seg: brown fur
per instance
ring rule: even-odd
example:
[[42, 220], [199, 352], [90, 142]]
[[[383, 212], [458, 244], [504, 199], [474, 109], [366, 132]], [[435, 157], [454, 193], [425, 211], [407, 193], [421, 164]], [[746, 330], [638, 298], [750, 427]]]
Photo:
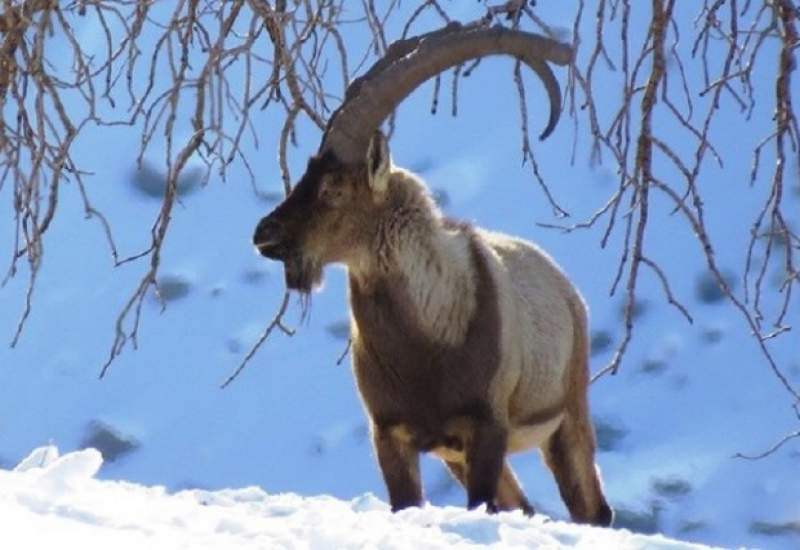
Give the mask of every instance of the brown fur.
[[[482, 503], [493, 504], [505, 452], [505, 432], [493, 416], [488, 398], [490, 385], [499, 365], [498, 343], [500, 326], [496, 293], [479, 241], [469, 234], [472, 261], [477, 275], [476, 310], [468, 327], [463, 345], [454, 347], [435, 341], [419, 329], [420, 323], [409, 300], [407, 286], [402, 276], [390, 272], [373, 280], [366, 291], [356, 277], [350, 276], [350, 301], [358, 336], [353, 343], [353, 363], [359, 389], [373, 423], [379, 460], [386, 445], [383, 441], [394, 426], [403, 426], [416, 452], [445, 447], [465, 449], [471, 467], [466, 479], [469, 505], [474, 507]], [[386, 478], [394, 508], [401, 495], [416, 493], [393, 480], [398, 475], [390, 473]], [[467, 438], [446, 428], [453, 418], [471, 420], [472, 437]], [[406, 457], [407, 463], [400, 466], [402, 472], [411, 470], [416, 457]], [[460, 226], [457, 231], [470, 232], [469, 226]], [[401, 439], [394, 436], [395, 446]]]
[[539, 446], [558, 483], [563, 498], [574, 520], [608, 526], [612, 518], [594, 464], [594, 435], [588, 410], [588, 338], [585, 306], [576, 290], [548, 256], [527, 242], [492, 234], [443, 218], [418, 180], [404, 171], [391, 169], [385, 144], [378, 135], [367, 156], [369, 166], [343, 166], [329, 155], [312, 159], [303, 178], [284, 203], [259, 223], [253, 240], [263, 255], [284, 261], [287, 285], [307, 294], [321, 279], [324, 264], [343, 261], [348, 267], [352, 316], [353, 364], [357, 385], [371, 421], [374, 446], [394, 511], [423, 502], [418, 453], [430, 451], [440, 456], [466, 489], [468, 507], [485, 504], [490, 511], [516, 509], [534, 513], [505, 457], [508, 453]]
[[443, 441], [442, 428], [449, 419], [461, 416], [482, 417], [491, 415], [490, 407], [486, 399], [491, 381], [498, 367], [498, 332], [500, 328], [495, 290], [476, 242], [473, 242], [473, 257], [478, 273], [477, 309], [468, 328], [464, 346], [456, 348], [440, 344], [418, 329], [419, 323], [407, 296], [406, 284], [400, 275], [390, 273], [372, 281], [368, 290], [354, 277], [350, 276], [350, 301], [358, 335], [353, 344], [354, 367], [361, 395], [376, 425], [387, 426], [402, 423], [412, 427], [422, 447], [433, 448]]

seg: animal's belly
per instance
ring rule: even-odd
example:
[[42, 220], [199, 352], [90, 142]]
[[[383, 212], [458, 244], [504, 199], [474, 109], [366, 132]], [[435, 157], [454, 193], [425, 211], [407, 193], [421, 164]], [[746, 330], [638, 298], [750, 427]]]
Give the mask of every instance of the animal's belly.
[[508, 453], [514, 453], [533, 448], [538, 448], [553, 434], [560, 424], [563, 417], [563, 413], [544, 422], [532, 425], [518, 426], [512, 429], [508, 443]]
[[[507, 449], [507, 454], [515, 453], [534, 448], [540, 447], [555, 431], [559, 426], [563, 417], [563, 413], [555, 416], [542, 423], [531, 425], [517, 426], [512, 428], [509, 434]], [[465, 451], [463, 447], [438, 445], [430, 451], [440, 458], [450, 462], [465, 463]]]

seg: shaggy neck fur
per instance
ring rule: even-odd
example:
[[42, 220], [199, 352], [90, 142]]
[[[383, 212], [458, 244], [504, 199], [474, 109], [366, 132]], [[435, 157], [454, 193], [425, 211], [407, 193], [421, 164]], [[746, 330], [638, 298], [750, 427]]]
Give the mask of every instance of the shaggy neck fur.
[[364, 256], [370, 260], [350, 265], [350, 272], [359, 282], [362, 289], [368, 290], [373, 282], [382, 278], [400, 276], [405, 282], [408, 301], [422, 329], [435, 341], [454, 346], [462, 343], [476, 306], [476, 284], [470, 249], [470, 234], [462, 227], [445, 220], [429, 195], [427, 189], [412, 174], [394, 167], [383, 195], [378, 200], [382, 203], [375, 225], [371, 229], [373, 234], [370, 249]]

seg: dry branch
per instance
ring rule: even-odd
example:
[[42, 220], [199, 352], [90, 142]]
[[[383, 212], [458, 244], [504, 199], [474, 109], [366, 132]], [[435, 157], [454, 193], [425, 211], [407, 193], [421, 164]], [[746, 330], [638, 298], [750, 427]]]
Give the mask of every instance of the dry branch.
[[[24, 272], [28, 279], [20, 317], [11, 344], [24, 337], [26, 320], [35, 312], [35, 289], [53, 222], [59, 215], [64, 182], [74, 183], [87, 217], [97, 221], [108, 246], [112, 266], [140, 263], [144, 270], [132, 294], [122, 302], [103, 375], [129, 342], [136, 345], [144, 297], [156, 291], [163, 244], [169, 233], [179, 178], [187, 165], [202, 164], [207, 178], [225, 178], [231, 164], [241, 162], [258, 188], [247, 154], [259, 145], [259, 128], [251, 118], [266, 108], [281, 114], [277, 155], [285, 193], [291, 191], [290, 157], [300, 123], [324, 129], [332, 115], [359, 118], [364, 112], [331, 115], [352, 79], [381, 54], [391, 64], [421, 47], [454, 48], [454, 37], [477, 31], [496, 39], [509, 29], [537, 30], [554, 39], [565, 24], [543, 17], [540, 6], [519, 0], [474, 2], [473, 24], [455, 24], [454, 3], [428, 0], [419, 3], [329, 0], [258, 0], [153, 2], [146, 0], [0, 0], [0, 193], [7, 191], [13, 206], [12, 250], [4, 282]], [[798, 4], [791, 0], [705, 0], [697, 3], [694, 21], [673, 13], [686, 5], [672, 0], [578, 0], [563, 5], [574, 10], [571, 26], [572, 54], [552, 50], [569, 68], [566, 111], [573, 120], [572, 163], [585, 151], [590, 163], [604, 165], [616, 174], [616, 186], [586, 220], [538, 224], [566, 232], [599, 227], [601, 248], [619, 236], [616, 269], [609, 291], [625, 295], [624, 332], [613, 360], [593, 377], [618, 371], [637, 327], [632, 317], [644, 271], [656, 276], [665, 300], [691, 322], [691, 313], [673, 292], [673, 270], [648, 243], [662, 200], [693, 234], [707, 266], [733, 310], [745, 321], [772, 374], [796, 403], [798, 395], [768, 346], [791, 328], [789, 321], [797, 306], [800, 242], [788, 190], [800, 180], [800, 130], [797, 117]], [[149, 243], [141, 250], [121, 251], [114, 238], [114, 222], [93, 205], [87, 178], [91, 166], [80, 167], [72, 155], [73, 144], [84, 132], [121, 125], [139, 133], [138, 163], [154, 151], [163, 151], [167, 182], [161, 204], [148, 228]], [[722, 166], [726, 153], [714, 140], [723, 112], [746, 121], [768, 110], [772, 115], [771, 128], [753, 149], [752, 170], [735, 183], [760, 196], [743, 249], [741, 292], [735, 292], [720, 271], [705, 211], [726, 206], [709, 202], [705, 188], [709, 166]], [[528, 108], [518, 63], [509, 79], [518, 89], [522, 153], [556, 218], [566, 215], [535, 159], [528, 133]], [[281, 328], [287, 302], [286, 296], [261, 338], [242, 363], [243, 368], [275, 327]], [[94, 24], [102, 44], [97, 52], [87, 52], [76, 29]], [[476, 62], [461, 69], [450, 90], [455, 97], [458, 82], [480, 66]], [[350, 43], [354, 32], [363, 34], [368, 42], [359, 49]], [[441, 81], [436, 77], [431, 110], [437, 110]], [[778, 268], [777, 291], [767, 284]]]

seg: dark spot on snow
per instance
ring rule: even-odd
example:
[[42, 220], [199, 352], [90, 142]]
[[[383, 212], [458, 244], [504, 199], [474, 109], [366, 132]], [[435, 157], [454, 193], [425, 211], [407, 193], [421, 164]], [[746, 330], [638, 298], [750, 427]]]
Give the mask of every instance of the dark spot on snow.
[[661, 505], [656, 502], [652, 503], [649, 511], [637, 511], [619, 507], [615, 507], [614, 529], [624, 528], [636, 533], [645, 534], [654, 534], [661, 531], [660, 526]]
[[700, 334], [702, 342], [710, 345], [715, 344], [721, 341], [724, 335], [724, 331], [719, 327], [707, 326], [702, 328]]
[[[714, 304], [718, 303], [724, 299], [725, 295], [718, 283], [716, 277], [713, 273], [706, 271], [697, 278], [695, 285], [695, 290], [696, 298], [701, 302], [705, 304]], [[735, 290], [736, 283], [734, 275], [730, 272], [724, 270], [721, 274], [723, 279], [726, 283], [731, 291]]]
[[592, 331], [591, 336], [591, 355], [594, 356], [608, 350], [613, 342], [613, 338], [609, 332], [603, 329]]
[[245, 284], [255, 286], [262, 284], [266, 282], [269, 276], [268, 272], [262, 268], [251, 268], [244, 271], [241, 276], [241, 281]]
[[326, 328], [327, 332], [332, 336], [337, 339], [345, 340], [350, 337], [350, 324], [349, 320], [341, 320], [328, 324]]
[[[644, 299], [638, 299], [634, 301], [632, 312], [632, 318], [637, 319], [643, 316], [647, 311], [650, 305], [648, 300]], [[621, 319], [624, 319], [625, 315], [626, 305], [626, 300], [621, 305], [619, 310]]]
[[777, 522], [763, 521], [753, 521], [749, 527], [749, 531], [754, 534], [769, 536], [780, 536], [791, 535], [800, 536], [800, 521]]
[[594, 423], [597, 442], [597, 446], [599, 451], [607, 452], [617, 450], [621, 445], [623, 439], [628, 435], [629, 431], [619, 421], [603, 418], [594, 418]]
[[319, 435], [314, 438], [309, 448], [309, 453], [313, 456], [321, 456], [330, 450], [334, 450], [340, 447], [344, 444], [349, 446], [348, 440], [362, 445], [369, 437], [369, 429], [366, 423], [358, 422], [351, 426], [341, 429], [336, 429], [326, 435]]
[[708, 523], [704, 521], [698, 520], [686, 520], [681, 522], [678, 526], [678, 532], [682, 534], [687, 534], [692, 533], [706, 529], [708, 527]]
[[434, 188], [432, 191], [432, 197], [438, 206], [443, 209], [447, 207], [450, 203], [450, 199], [449, 195], [445, 189], [439, 188]]
[[240, 353], [243, 349], [243, 345], [241, 341], [237, 338], [229, 338], [226, 342], [226, 349], [230, 352], [236, 354]]
[[[167, 181], [167, 176], [164, 170], [149, 163], [143, 162], [140, 168], [134, 168], [130, 175], [130, 182], [135, 190], [146, 197], [158, 199], [163, 198], [165, 192]], [[178, 177], [177, 186], [177, 193], [179, 197], [183, 197], [192, 193], [199, 189], [203, 174], [203, 169], [199, 167], [194, 167], [190, 168], [185, 168]]]
[[312, 456], [319, 457], [323, 455], [326, 451], [326, 446], [323, 440], [321, 438], [316, 441], [312, 443], [309, 452]]
[[211, 297], [217, 298], [217, 297], [221, 296], [224, 292], [224, 288], [221, 286], [217, 286], [213, 288], [212, 288], [210, 292]]
[[166, 275], [158, 279], [157, 285], [159, 297], [167, 302], [178, 300], [184, 298], [190, 293], [191, 285], [189, 281], [181, 276], [173, 275]]
[[667, 368], [667, 364], [665, 361], [658, 359], [647, 359], [641, 364], [640, 371], [645, 374], [652, 375], [658, 375], [663, 373]]
[[102, 455], [104, 462], [110, 463], [134, 451], [140, 447], [140, 443], [133, 437], [124, 435], [119, 431], [111, 426], [103, 422], [94, 420], [90, 422], [87, 428], [85, 437], [80, 444], [80, 448], [96, 448]]
[[670, 499], [676, 499], [688, 495], [692, 490], [691, 484], [685, 480], [677, 477], [668, 477], [670, 478], [656, 479], [652, 481], [652, 488], [655, 493], [662, 497]]

